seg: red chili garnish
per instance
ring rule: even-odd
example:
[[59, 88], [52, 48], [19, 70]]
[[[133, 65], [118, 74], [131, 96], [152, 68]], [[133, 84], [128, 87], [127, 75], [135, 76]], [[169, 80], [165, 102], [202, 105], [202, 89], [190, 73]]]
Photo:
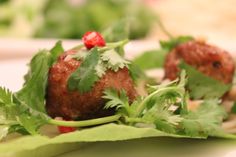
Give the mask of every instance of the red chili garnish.
[[[58, 131], [61, 133], [67, 133], [71, 132], [76, 131], [76, 128], [74, 127], [60, 126], [58, 126]], [[61, 121], [65, 120], [61, 117], [57, 117], [54, 119], [59, 120], [63, 120]], [[64, 121], [69, 121], [67, 120], [66, 120]]]
[[76, 128], [74, 127], [58, 126], [58, 129], [60, 133], [67, 133], [76, 131]]
[[90, 49], [96, 46], [101, 47], [105, 46], [106, 45], [105, 41], [100, 33], [93, 31], [92, 32], [88, 32], [84, 34], [83, 39], [82, 37], [83, 42], [87, 49]]

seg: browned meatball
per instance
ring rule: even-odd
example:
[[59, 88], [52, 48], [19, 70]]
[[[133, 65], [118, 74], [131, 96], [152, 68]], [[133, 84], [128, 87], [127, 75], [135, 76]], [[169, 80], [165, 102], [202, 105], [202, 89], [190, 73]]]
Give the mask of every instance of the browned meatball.
[[68, 51], [59, 57], [58, 61], [50, 68], [49, 72], [48, 81], [48, 85], [46, 99], [46, 107], [48, 114], [52, 117], [63, 117], [64, 119], [68, 119], [72, 120], [77, 119], [86, 119], [95, 118], [112, 114], [114, 110], [107, 110], [103, 109], [105, 102], [104, 98], [102, 100], [103, 93], [105, 89], [111, 87], [118, 90], [124, 89], [129, 97], [130, 101], [133, 101], [137, 94], [127, 68], [120, 69], [117, 73], [111, 70], [107, 70], [106, 74], [98, 81], [95, 84], [91, 91], [82, 94], [77, 91], [69, 91], [67, 88], [67, 81], [72, 72], [73, 72], [79, 67], [81, 62], [74, 59], [67, 58], [68, 54], [73, 54], [75, 51]]
[[165, 67], [165, 78], [172, 80], [176, 78], [180, 69], [178, 67], [181, 60], [185, 61], [188, 64], [194, 67], [201, 72], [206, 75], [227, 84], [232, 82], [235, 67], [234, 62], [232, 58], [228, 52], [214, 46], [206, 44], [206, 43], [198, 41], [191, 41], [179, 45], [167, 55], [164, 67]]

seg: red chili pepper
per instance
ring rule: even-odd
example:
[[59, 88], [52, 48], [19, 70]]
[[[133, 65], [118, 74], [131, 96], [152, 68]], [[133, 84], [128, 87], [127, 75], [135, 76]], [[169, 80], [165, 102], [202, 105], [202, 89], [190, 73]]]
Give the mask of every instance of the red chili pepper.
[[58, 126], [58, 129], [60, 133], [67, 133], [76, 131], [76, 128], [74, 127]]
[[[60, 126], [58, 126], [58, 131], [61, 133], [67, 133], [71, 132], [76, 131], [76, 128], [74, 127]], [[54, 119], [59, 120], [63, 120], [61, 121], [65, 120], [61, 117], [57, 117]]]
[[102, 47], [106, 45], [105, 41], [100, 33], [93, 31], [92, 32], [88, 32], [84, 34], [83, 39], [82, 37], [83, 42], [87, 49], [90, 49], [96, 46]]

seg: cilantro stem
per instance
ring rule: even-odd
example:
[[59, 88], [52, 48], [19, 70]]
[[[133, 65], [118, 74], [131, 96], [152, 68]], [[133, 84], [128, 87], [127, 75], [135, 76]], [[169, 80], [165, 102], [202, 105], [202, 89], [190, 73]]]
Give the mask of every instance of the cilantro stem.
[[107, 42], [106, 46], [98, 49], [100, 51], [98, 52], [103, 52], [108, 50], [116, 48], [123, 45], [127, 44], [129, 41], [130, 40], [126, 39], [118, 42], [108, 43]]
[[148, 101], [154, 96], [162, 92], [165, 92], [171, 90], [175, 90], [178, 88], [174, 87], [165, 87], [167, 88], [162, 88], [155, 91], [146, 97], [144, 99], [137, 108], [137, 109], [136, 113], [134, 117], [138, 117], [145, 108], [147, 104]]
[[173, 39], [174, 38], [172, 34], [168, 31], [162, 22], [160, 18], [160, 16], [157, 20], [157, 22], [161, 30], [161, 32], [162, 30], [164, 34], [166, 34], [169, 39]]
[[111, 116], [99, 118], [89, 120], [77, 121], [67, 121], [51, 119], [47, 122], [50, 124], [61, 126], [76, 127], [84, 127], [96, 125], [103, 124], [111, 122], [118, 121], [121, 116], [122, 115], [115, 115]]
[[125, 117], [125, 121], [129, 123], [139, 123], [144, 122], [145, 124], [146, 121], [140, 118], [135, 118]]

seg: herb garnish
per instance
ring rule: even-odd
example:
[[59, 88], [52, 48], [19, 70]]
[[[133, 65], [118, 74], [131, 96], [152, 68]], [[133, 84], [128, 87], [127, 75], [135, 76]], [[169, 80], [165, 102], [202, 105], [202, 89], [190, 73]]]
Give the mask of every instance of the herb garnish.
[[73, 90], [77, 89], [81, 93], [89, 91], [92, 87], [94, 83], [98, 80], [98, 74], [97, 76], [95, 67], [98, 65], [99, 59], [99, 53], [97, 49], [98, 48], [94, 48], [89, 52], [89, 55], [85, 57], [84, 61], [83, 61], [78, 69], [70, 75], [67, 85], [69, 90]]
[[138, 127], [153, 127], [159, 130], [177, 135], [183, 135], [189, 137], [206, 137], [210, 135], [218, 136], [224, 134], [220, 128], [222, 121], [226, 114], [224, 110], [218, 105], [219, 101], [217, 100], [212, 100], [204, 101], [200, 107], [200, 108], [195, 111], [189, 111], [187, 108], [187, 94], [184, 87], [186, 83], [186, 76], [183, 70], [179, 81], [178, 79], [169, 83], [156, 86], [150, 86], [150, 92], [147, 96], [138, 98], [131, 104], [129, 102], [125, 92], [123, 91], [118, 92], [111, 89], [106, 90], [103, 98], [109, 100], [106, 104], [105, 108], [116, 108], [117, 112], [116, 114], [112, 116], [82, 121], [61, 121], [52, 119], [36, 108], [34, 109], [29, 105], [22, 102], [6, 89], [0, 88], [0, 111], [2, 111], [2, 118], [0, 122], [1, 126], [1, 136], [3, 137], [10, 133], [17, 132], [34, 134], [38, 134], [39, 128], [45, 124], [79, 127], [83, 127], [119, 121], [123, 124]]
[[209, 98], [220, 98], [230, 89], [232, 85], [223, 83], [204, 74], [198, 71], [193, 67], [182, 61], [179, 66], [180, 66], [181, 69], [185, 69], [188, 77], [188, 82], [186, 86], [190, 92], [190, 96], [194, 99]]
[[138, 56], [134, 59], [133, 63], [140, 67], [143, 70], [145, 70], [157, 68], [161, 68], [163, 67], [166, 56], [170, 51], [178, 45], [189, 41], [194, 40], [194, 38], [190, 36], [178, 36], [180, 37], [172, 38], [169, 40], [165, 41], [161, 41], [159, 42], [160, 46], [160, 48], [155, 50], [150, 50], [145, 52], [139, 56]]
[[178, 45], [186, 42], [194, 40], [195, 39], [191, 36], [178, 36], [180, 37], [171, 38], [170, 40], [166, 41], [160, 41], [161, 48], [167, 50], [169, 52]]
[[186, 92], [184, 87], [186, 82], [185, 72], [181, 72], [181, 77], [179, 81], [176, 80], [168, 84], [164, 84], [157, 86], [150, 86], [152, 92], [146, 97], [138, 99], [131, 104], [129, 104], [128, 99], [124, 91], [118, 93], [114, 90], [106, 90], [104, 98], [109, 100], [104, 108], [116, 108], [118, 114], [125, 118], [123, 122], [127, 125], [156, 127], [156, 129], [171, 133], [185, 135], [191, 137], [205, 137], [211, 135], [215, 135], [220, 132], [222, 132], [220, 125], [222, 121], [226, 114], [223, 108], [218, 105], [220, 101], [216, 100], [208, 100], [204, 101], [196, 111], [191, 111], [187, 109], [186, 96]]
[[73, 58], [78, 60], [82, 62], [79, 68], [71, 74], [68, 80], [67, 85], [69, 90], [77, 90], [81, 93], [84, 93], [90, 91], [95, 83], [103, 76], [108, 69], [112, 70], [115, 72], [119, 71], [118, 70], [128, 66], [129, 62], [122, 57], [123, 47], [127, 40], [123, 40], [115, 43], [107, 43], [105, 47], [100, 48], [96, 47], [87, 52], [82, 49], [81, 49], [75, 54], [71, 55], [72, 57]]

